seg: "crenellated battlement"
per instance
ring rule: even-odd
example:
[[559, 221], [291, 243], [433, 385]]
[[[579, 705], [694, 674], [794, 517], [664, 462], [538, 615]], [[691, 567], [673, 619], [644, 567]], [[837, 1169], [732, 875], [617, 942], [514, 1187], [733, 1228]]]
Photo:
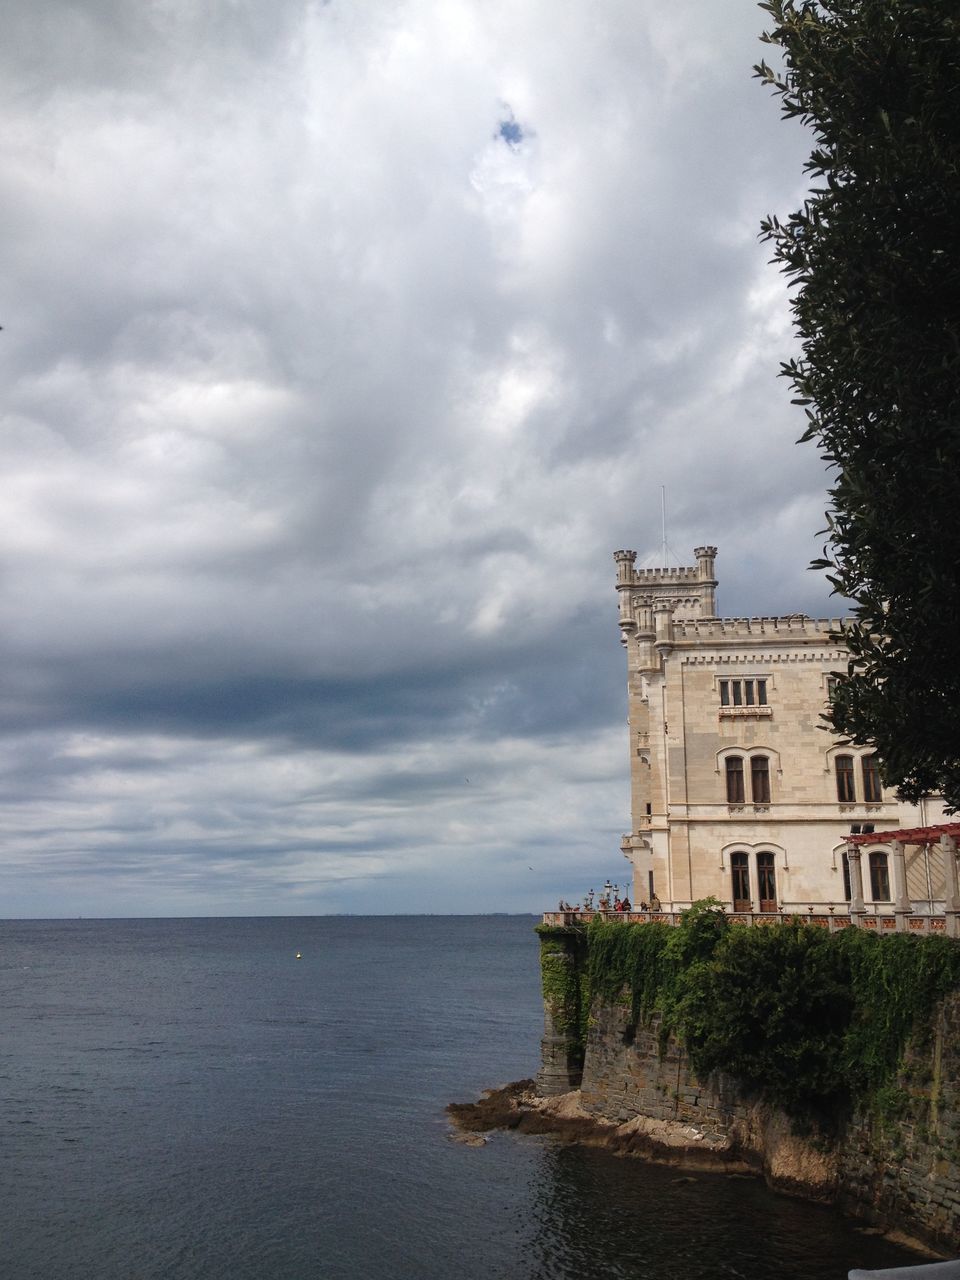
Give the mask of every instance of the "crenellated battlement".
[[617, 569], [616, 587], [620, 597], [621, 626], [624, 630], [643, 629], [643, 621], [636, 615], [637, 610], [657, 608], [667, 601], [676, 612], [677, 618], [714, 617], [716, 611], [715, 546], [703, 546], [695, 549], [698, 564], [691, 566], [637, 568], [635, 564], [637, 552], [630, 550], [620, 550], [614, 553]]
[[718, 641], [752, 639], [774, 635], [781, 639], [785, 637], [801, 637], [819, 640], [827, 639], [842, 629], [843, 620], [839, 618], [816, 619], [800, 614], [782, 616], [759, 616], [755, 617], [676, 620], [674, 626], [674, 635], [676, 642], [691, 641]]
[[694, 567], [673, 567], [669, 568], [634, 568], [633, 577], [635, 584], [641, 586], [646, 582], [662, 584], [675, 583], [690, 581], [699, 581], [699, 570]]

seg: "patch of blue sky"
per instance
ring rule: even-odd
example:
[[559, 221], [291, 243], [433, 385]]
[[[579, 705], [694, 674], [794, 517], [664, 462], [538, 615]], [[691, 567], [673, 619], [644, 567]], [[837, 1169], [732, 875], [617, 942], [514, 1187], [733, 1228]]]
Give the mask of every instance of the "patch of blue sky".
[[517, 146], [524, 139], [524, 132], [520, 125], [512, 118], [501, 120], [498, 126], [498, 136], [504, 140], [509, 146]]

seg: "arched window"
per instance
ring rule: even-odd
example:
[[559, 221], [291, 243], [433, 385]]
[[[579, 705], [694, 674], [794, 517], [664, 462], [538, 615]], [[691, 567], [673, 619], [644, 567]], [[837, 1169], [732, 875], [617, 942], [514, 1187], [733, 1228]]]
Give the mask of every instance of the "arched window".
[[751, 759], [751, 781], [752, 799], [754, 804], [770, 804], [770, 789], [769, 758], [764, 755], [753, 755]]
[[743, 758], [737, 756], [727, 756], [725, 763], [727, 804], [742, 805], [745, 799]]
[[869, 869], [872, 901], [877, 902], [890, 902], [890, 890], [887, 854], [879, 851], [869, 853]]
[[882, 796], [880, 777], [876, 754], [870, 754], [862, 757], [861, 763], [862, 767], [863, 796], [865, 803], [880, 803]]
[[855, 790], [853, 766], [853, 757], [849, 755], [838, 755], [835, 759], [835, 767], [838, 801], [842, 803], [855, 803]]
[[748, 854], [744, 852], [735, 852], [730, 855], [730, 862], [732, 881], [732, 898], [734, 911], [749, 911], [752, 906], [750, 888]]

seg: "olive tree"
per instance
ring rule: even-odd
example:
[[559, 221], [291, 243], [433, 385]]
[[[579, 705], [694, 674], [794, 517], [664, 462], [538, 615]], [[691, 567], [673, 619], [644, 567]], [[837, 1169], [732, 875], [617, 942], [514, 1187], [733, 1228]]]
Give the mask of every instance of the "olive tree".
[[788, 217], [765, 219], [761, 231], [793, 286], [791, 306], [803, 354], [782, 367], [808, 417], [803, 440], [817, 442], [831, 475], [824, 556], [813, 567], [826, 569], [833, 589], [853, 602], [853, 616], [843, 632], [850, 656], [846, 672], [840, 672], [827, 718], [842, 738], [876, 745], [885, 780], [909, 800], [940, 791], [953, 809], [960, 806], [960, 7], [955, 0], [766, 0], [761, 5], [774, 24], [761, 38], [782, 51], [776, 70], [763, 62], [754, 70], [779, 96], [784, 117], [797, 117], [812, 129], [811, 188], [802, 208]]

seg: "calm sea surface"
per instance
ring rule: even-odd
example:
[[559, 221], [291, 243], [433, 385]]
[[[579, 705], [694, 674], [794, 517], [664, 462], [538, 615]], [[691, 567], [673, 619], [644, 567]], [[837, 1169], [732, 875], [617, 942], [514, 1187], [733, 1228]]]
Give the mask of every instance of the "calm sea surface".
[[298, 1279], [304, 1277], [541, 1280], [584, 1278], [842, 1280], [851, 1265], [890, 1266], [913, 1257], [824, 1210], [771, 1194], [755, 1181], [708, 1176], [679, 1180], [676, 1172], [540, 1139], [497, 1134], [481, 1149], [450, 1142], [443, 1106], [536, 1071], [542, 1018], [532, 917], [325, 918], [0, 922], [0, 1274], [7, 1280]]

